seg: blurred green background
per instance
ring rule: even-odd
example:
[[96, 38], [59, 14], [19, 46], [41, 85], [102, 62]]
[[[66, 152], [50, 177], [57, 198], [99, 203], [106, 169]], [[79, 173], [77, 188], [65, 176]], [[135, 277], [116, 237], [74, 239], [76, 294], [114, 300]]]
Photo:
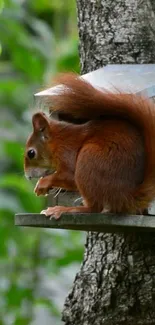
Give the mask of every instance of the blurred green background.
[[15, 228], [14, 223], [14, 214], [20, 212], [38, 212], [44, 208], [45, 202], [33, 194], [33, 185], [25, 179], [23, 171], [23, 156], [25, 141], [31, 130], [31, 108], [34, 104], [33, 94], [43, 86], [49, 83], [50, 79], [59, 71], [79, 71], [78, 42], [75, 0], [5, 0], [3, 9], [2, 0], [0, 0], [0, 96], [0, 198], [0, 325], [50, 324], [61, 325], [60, 313], [66, 296], [82, 259], [84, 237], [78, 232], [49, 230], [43, 229]]

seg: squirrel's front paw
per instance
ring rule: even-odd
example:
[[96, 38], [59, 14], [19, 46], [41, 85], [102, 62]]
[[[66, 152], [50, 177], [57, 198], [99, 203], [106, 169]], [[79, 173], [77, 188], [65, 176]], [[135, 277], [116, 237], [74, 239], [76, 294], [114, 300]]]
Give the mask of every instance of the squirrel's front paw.
[[49, 183], [47, 179], [45, 178], [47, 177], [43, 177], [39, 179], [34, 189], [34, 191], [37, 196], [44, 195], [44, 196], [48, 194], [49, 194], [49, 190], [52, 189], [52, 188]]

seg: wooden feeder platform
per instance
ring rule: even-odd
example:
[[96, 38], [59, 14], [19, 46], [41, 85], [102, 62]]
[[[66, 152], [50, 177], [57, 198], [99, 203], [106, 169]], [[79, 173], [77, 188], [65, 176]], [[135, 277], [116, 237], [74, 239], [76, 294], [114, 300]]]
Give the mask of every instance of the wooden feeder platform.
[[51, 220], [42, 214], [15, 214], [15, 226], [34, 227], [50, 228], [59, 229], [65, 229], [74, 230], [99, 232], [108, 233], [114, 233], [119, 232], [123, 233], [140, 232], [155, 232], [155, 215], [123, 215], [103, 214], [91, 213], [93, 214], [86, 213], [88, 214], [67, 214], [63, 214], [59, 220], [51, 219]]

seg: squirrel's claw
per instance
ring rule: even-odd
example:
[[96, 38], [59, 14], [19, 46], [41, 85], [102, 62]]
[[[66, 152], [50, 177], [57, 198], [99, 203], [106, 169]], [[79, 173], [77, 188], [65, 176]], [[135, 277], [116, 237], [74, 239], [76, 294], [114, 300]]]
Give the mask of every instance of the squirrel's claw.
[[56, 206], [54, 207], [50, 207], [45, 210], [43, 210], [42, 209], [41, 214], [47, 215], [45, 216], [49, 217], [50, 221], [53, 217], [55, 219], [59, 219], [62, 213], [65, 212], [65, 207], [60, 206]]

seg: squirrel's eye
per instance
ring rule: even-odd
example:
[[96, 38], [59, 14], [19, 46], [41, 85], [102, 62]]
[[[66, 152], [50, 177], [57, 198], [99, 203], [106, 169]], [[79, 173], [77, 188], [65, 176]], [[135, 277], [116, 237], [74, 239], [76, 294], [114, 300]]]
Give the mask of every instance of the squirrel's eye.
[[27, 153], [27, 155], [29, 159], [33, 159], [35, 157], [36, 153], [34, 149], [30, 149]]

